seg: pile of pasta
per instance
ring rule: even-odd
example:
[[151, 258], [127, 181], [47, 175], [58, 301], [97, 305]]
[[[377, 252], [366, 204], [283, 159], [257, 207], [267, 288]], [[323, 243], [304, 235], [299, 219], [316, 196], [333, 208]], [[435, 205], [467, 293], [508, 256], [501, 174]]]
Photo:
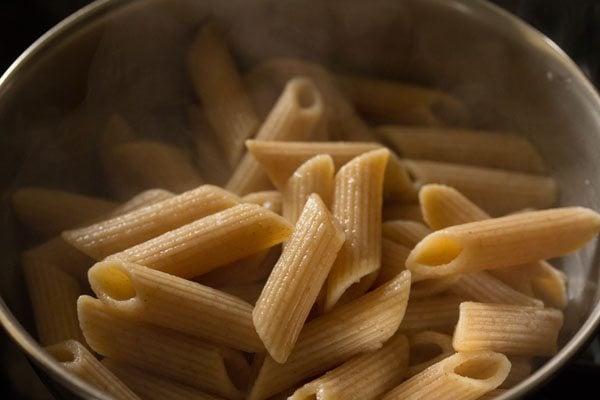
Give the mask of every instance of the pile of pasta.
[[22, 223], [50, 240], [23, 253], [22, 262], [40, 343], [69, 371], [117, 399], [433, 399], [489, 399], [519, 383], [531, 374], [534, 358], [555, 355], [567, 298], [564, 274], [545, 260], [575, 252], [600, 231], [600, 214], [581, 207], [548, 208], [556, 202], [555, 180], [545, 175], [543, 161], [528, 141], [516, 135], [445, 128], [448, 123], [464, 123], [469, 115], [456, 98], [433, 89], [357, 76], [335, 76], [317, 64], [291, 59], [266, 60], [242, 77], [219, 31], [208, 25], [199, 32], [189, 52], [190, 77], [203, 107], [189, 109], [190, 124], [198, 134], [198, 168], [180, 147], [138, 138], [123, 117], [111, 118], [101, 139], [101, 157], [111, 189], [121, 203], [63, 191], [31, 187], [18, 190], [13, 197], [14, 210]]

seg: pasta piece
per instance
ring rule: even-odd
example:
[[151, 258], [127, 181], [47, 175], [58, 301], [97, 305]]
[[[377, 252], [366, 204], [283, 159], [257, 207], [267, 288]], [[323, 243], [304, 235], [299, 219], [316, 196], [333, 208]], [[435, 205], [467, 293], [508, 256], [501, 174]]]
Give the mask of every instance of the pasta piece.
[[556, 202], [557, 194], [556, 183], [552, 178], [528, 174], [495, 169], [421, 160], [404, 160], [404, 164], [414, 179], [417, 186], [433, 183], [445, 184], [454, 187], [474, 202], [493, 215], [502, 215], [529, 207], [543, 209], [551, 206]]
[[338, 226], [325, 205], [318, 195], [311, 194], [295, 226], [294, 232], [284, 248], [281, 256], [268, 279], [252, 313], [255, 328], [272, 358], [277, 362], [284, 363], [292, 351], [308, 315], [345, 239], [344, 234]]
[[397, 385], [403, 380], [408, 368], [408, 353], [409, 347], [407, 338], [403, 335], [398, 335], [393, 337], [380, 349], [374, 352], [358, 356], [328, 372], [323, 376], [307, 384], [295, 391], [289, 400], [308, 400], [349, 399], [372, 400], [377, 398]]
[[[522, 266], [518, 266], [489, 270], [489, 273], [511, 287], [529, 296], [534, 296], [540, 299], [548, 306], [563, 309], [567, 303], [566, 284], [566, 278], [563, 273], [544, 261], [539, 261]], [[487, 219], [490, 216], [456, 190], [448, 186], [431, 184], [423, 186], [419, 195], [425, 218], [430, 226], [434, 229], [440, 229], [455, 225]]]
[[80, 325], [87, 341], [93, 350], [99, 354], [131, 365], [167, 378], [229, 398], [238, 399], [242, 398], [249, 367], [241, 353], [226, 348], [208, 344], [191, 337], [166, 329], [117, 317], [99, 300], [86, 296], [81, 296], [77, 302]]
[[393, 278], [398, 274], [406, 269], [405, 262], [411, 250], [404, 246], [386, 238], [382, 238], [381, 245], [382, 256], [381, 257], [381, 266], [374, 284], [377, 287]]
[[23, 262], [22, 268], [30, 299], [39, 342], [44, 346], [55, 344], [70, 339], [85, 343], [77, 320], [76, 301], [81, 293], [81, 288], [75, 279], [53, 265], [38, 261]]
[[451, 288], [452, 292], [458, 295], [478, 302], [487, 303], [510, 304], [537, 307], [543, 308], [543, 302], [530, 296], [525, 295], [513, 289], [487, 272], [479, 272], [461, 275]]
[[[318, 126], [323, 116], [323, 103], [320, 93], [311, 81], [305, 78], [295, 78], [289, 82], [275, 105], [256, 135], [256, 139], [265, 140], [291, 141], [298, 140], [308, 140]], [[232, 175], [226, 188], [241, 195], [270, 188], [268, 177], [254, 157], [250, 154], [246, 153]]]
[[[226, 184], [232, 172], [232, 167], [230, 167], [225, 154], [219, 143], [219, 139], [210, 127], [204, 115], [204, 111], [197, 106], [190, 106], [187, 110], [189, 125], [195, 142], [196, 156], [196, 164], [198, 165], [201, 175], [207, 183], [223, 186]], [[243, 152], [243, 142], [241, 148]]]
[[391, 221], [387, 221], [382, 224], [382, 236], [395, 242], [398, 244], [405, 246], [411, 249], [432, 231], [420, 222], [405, 220], [393, 220]]
[[411, 297], [416, 300], [426, 298], [440, 294], [441, 294], [449, 290], [455, 283], [459, 276], [449, 276], [440, 278], [419, 280], [417, 279], [423, 279], [421, 276], [414, 274], [415, 278], [411, 287]]
[[262, 108], [274, 103], [273, 93], [277, 94], [287, 81], [298, 76], [305, 76], [314, 81], [324, 100], [324, 115], [326, 123], [325, 130], [340, 140], [364, 141], [365, 140], [372, 141], [376, 138], [368, 126], [358, 115], [351, 104], [338, 88], [333, 78], [326, 69], [319, 65], [302, 60], [289, 58], [272, 58], [258, 65], [246, 76], [246, 81], [251, 83], [255, 89], [258, 83], [266, 88], [261, 90], [259, 102]]
[[413, 249], [406, 262], [407, 268], [424, 277], [438, 277], [487, 269], [512, 266], [564, 255], [575, 251], [596, 235], [600, 229], [600, 215], [589, 209], [578, 207], [567, 207], [548, 210], [522, 213], [455, 226], [434, 232], [425, 238]]
[[510, 170], [533, 173], [543, 173], [545, 169], [542, 158], [529, 141], [521, 136], [511, 134], [482, 131], [451, 129], [436, 129], [416, 127], [384, 126], [378, 128], [377, 132], [397, 153], [406, 158], [421, 159]]
[[242, 285], [265, 281], [271, 272], [281, 253], [281, 246], [275, 246], [269, 249], [264, 250], [235, 261], [204, 274], [195, 279], [199, 283], [209, 286], [214, 287], [225, 285]]
[[304, 326], [293, 351], [285, 364], [278, 364], [268, 355], [261, 364], [255, 381], [247, 397], [248, 400], [256, 400], [263, 399], [282, 391], [310, 377], [324, 372], [346, 361], [355, 355], [380, 348], [396, 331], [403, 317], [410, 288], [410, 273], [405, 271], [393, 280], [373, 291], [359, 298], [309, 322]]
[[255, 111], [245, 90], [244, 85], [224, 39], [213, 25], [207, 23], [196, 36], [189, 50], [188, 57], [188, 70], [196, 93], [204, 105], [207, 120], [221, 142], [221, 147], [226, 154], [226, 161], [230, 168], [235, 168], [244, 153], [244, 141], [254, 135], [259, 126], [259, 121]]
[[157, 375], [149, 373], [126, 364], [109, 358], [105, 358], [100, 362], [105, 367], [122, 381], [136, 393], [146, 400], [219, 400], [219, 398], [210, 394], [201, 391], [195, 388], [177, 382], [162, 378]]
[[532, 371], [532, 359], [529, 357], [516, 357], [509, 357], [511, 364], [511, 369], [509, 374], [505, 381], [501, 384], [500, 388], [507, 389], [515, 386], [520, 383], [526, 379], [531, 375]]
[[[264, 140], [249, 140], [245, 143], [249, 151], [258, 161], [262, 165], [274, 186], [280, 190], [284, 190], [287, 181], [300, 166], [311, 158], [321, 154], [329, 154], [332, 158], [337, 171], [345, 164], [360, 154], [383, 148], [380, 144], [372, 142], [283, 142]], [[384, 183], [384, 195], [386, 199], [392, 198], [399, 201], [413, 201], [416, 197], [416, 193], [407, 172], [399, 159], [390, 153], [390, 157], [386, 169]]]
[[421, 372], [436, 363], [454, 354], [454, 350], [452, 346], [452, 337], [446, 334], [429, 330], [417, 333], [409, 337], [410, 352], [409, 358], [410, 362], [407, 373], [407, 377], [411, 377]]
[[397, 220], [409, 220], [417, 222], [421, 222], [424, 221], [423, 216], [421, 210], [421, 206], [417, 203], [410, 203], [408, 204], [390, 204], [384, 205], [382, 212], [382, 217], [384, 221]]
[[490, 270], [489, 273], [509, 286], [524, 293], [535, 297], [543, 301], [546, 306], [560, 309], [564, 309], [568, 301], [566, 287], [566, 278], [565, 274], [545, 261], [540, 261], [533, 263], [505, 268]]
[[332, 210], [334, 215], [343, 228], [346, 235], [346, 240], [332, 268], [327, 281], [327, 290], [325, 300], [325, 310], [331, 309], [351, 286], [363, 279], [363, 294], [373, 282], [380, 267], [381, 257], [381, 218], [382, 190], [384, 173], [389, 154], [388, 149], [379, 149], [360, 155], [349, 162], [337, 172], [335, 179], [335, 189]]
[[139, 265], [113, 260], [98, 263], [90, 269], [88, 275], [92, 289], [99, 299], [107, 305], [107, 309], [124, 318], [143, 321], [174, 330], [212, 342], [248, 352], [258, 352], [265, 349], [252, 323], [252, 306], [244, 301], [220, 291], [197, 283]]
[[169, 199], [175, 196], [174, 194], [166, 190], [160, 189], [150, 189], [145, 191], [144, 191], [133, 197], [112, 211], [109, 215], [110, 217], [114, 217], [126, 214], [130, 212], [146, 206], [157, 203], [164, 200]]
[[140, 398], [110, 371], [97, 360], [85, 347], [75, 340], [67, 340], [45, 348], [55, 360], [64, 368], [81, 379], [102, 392], [108, 394], [118, 400], [140, 400]]
[[94, 262], [93, 259], [78, 250], [66, 242], [61, 237], [57, 237], [33, 248], [29, 249], [21, 254], [21, 263], [24, 265], [35, 263], [49, 264], [59, 268], [77, 280], [82, 285], [87, 284], [87, 271]]
[[463, 302], [460, 306], [460, 314], [453, 338], [453, 346], [458, 351], [468, 351], [489, 350], [501, 352], [506, 355], [527, 356], [550, 356], [556, 353], [558, 335], [563, 323], [563, 313], [555, 309], [511, 305], [467, 302]]
[[258, 161], [266, 171], [271, 181], [279, 190], [283, 190], [288, 180], [301, 165], [310, 159], [321, 154], [327, 154], [331, 156], [336, 170], [357, 156], [366, 152], [383, 148], [383, 146], [377, 143], [365, 142], [302, 142], [292, 141], [283, 143], [278, 141], [270, 140], [249, 140], [245, 143], [249, 151]]
[[474, 400], [498, 387], [506, 378], [511, 367], [510, 362], [505, 355], [489, 351], [477, 351], [475, 352], [460, 352], [442, 360], [409, 379], [385, 395], [382, 400], [404, 399], [402, 400], [432, 399], [457, 400]]
[[327, 207], [331, 207], [334, 187], [334, 165], [331, 156], [327, 155], [319, 155], [310, 159], [300, 166], [296, 171], [289, 179], [282, 193], [283, 205], [283, 216], [291, 223], [295, 224], [303, 210], [309, 196], [313, 193], [317, 193]]
[[153, 188], [161, 188], [176, 193], [180, 193], [195, 188], [203, 183], [202, 179], [186, 153], [177, 147], [156, 141], [134, 141], [117, 146], [105, 157], [104, 168], [108, 176], [109, 183], [115, 195], [120, 198], [128, 198], [142, 191]]
[[264, 285], [259, 283], [254, 284], [236, 285], [231, 285], [223, 286], [216, 288], [220, 291], [224, 292], [241, 299], [252, 305], [254, 305], [260, 296], [263, 289]]
[[258, 252], [285, 241], [292, 233], [292, 226], [280, 216], [258, 205], [243, 203], [197, 220], [118, 253], [113, 254], [110, 258], [139, 264], [185, 278], [195, 277], [231, 262]]
[[98, 260], [143, 242], [198, 219], [234, 206], [240, 202], [238, 197], [218, 187], [209, 185], [204, 185], [184, 193], [113, 218], [99, 222], [89, 226], [69, 231], [63, 232], [63, 238], [81, 251]]
[[273, 190], [269, 191], [254, 192], [246, 195], [242, 198], [242, 202], [246, 202], [260, 205], [278, 214], [282, 215], [283, 203], [282, 195], [279, 191]]
[[463, 299], [457, 296], [449, 296], [445, 295], [432, 297], [425, 299], [409, 300], [404, 318], [399, 328], [399, 331], [411, 334], [427, 330], [442, 330], [457, 323], [459, 316], [459, 306]]
[[74, 193], [34, 187], [19, 188], [12, 196], [13, 209], [20, 222], [36, 232], [45, 235], [55, 235], [66, 229], [75, 227], [111, 211], [117, 207], [117, 203], [101, 199]]
[[420, 189], [419, 196], [419, 200], [424, 220], [431, 229], [438, 230], [453, 226], [482, 220], [489, 219], [489, 215], [457, 190], [449, 186], [438, 184], [426, 184]]
[[368, 115], [385, 119], [402, 124], [435, 126], [460, 125], [465, 125], [469, 118], [467, 110], [463, 103], [456, 98], [442, 91], [403, 83], [356, 76], [338, 76], [337, 81], [359, 110]]

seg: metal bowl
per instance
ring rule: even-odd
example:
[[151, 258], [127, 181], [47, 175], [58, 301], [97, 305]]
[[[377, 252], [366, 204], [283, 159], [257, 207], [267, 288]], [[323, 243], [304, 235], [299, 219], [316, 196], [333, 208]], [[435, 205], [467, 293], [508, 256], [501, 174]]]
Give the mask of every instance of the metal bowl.
[[[391, 0], [331, 2], [299, 0], [280, 2], [274, 0], [238, 1], [100, 0], [69, 17], [32, 45], [0, 79], [0, 181], [2, 185], [2, 239], [0, 322], [31, 360], [47, 384], [65, 396], [107, 398], [102, 394], [59, 368], [29, 334], [32, 325], [27, 296], [18, 267], [18, 253], [32, 243], [13, 218], [9, 204], [10, 193], [18, 186], [33, 184], [103, 195], [93, 141], [110, 112], [116, 109], [127, 114], [140, 130], [158, 135], [166, 130], [184, 135], [183, 111], [193, 100], [183, 63], [185, 52], [195, 28], [209, 17], [217, 19], [225, 28], [240, 65], [247, 66], [271, 56], [294, 56], [321, 62], [335, 69], [402, 79], [443, 88], [465, 101], [474, 116], [473, 126], [494, 129], [508, 129], [526, 136], [540, 150], [561, 190], [561, 205], [580, 205], [600, 210], [600, 106], [600, 98], [578, 68], [557, 46], [534, 29], [491, 4], [474, 0]], [[575, 255], [564, 258], [561, 265], [568, 276], [569, 300], [559, 353], [540, 367], [534, 374], [500, 398], [518, 398], [538, 387], [575, 356], [600, 325], [600, 258], [595, 240]], [[62, 151], [52, 151], [60, 141]]]

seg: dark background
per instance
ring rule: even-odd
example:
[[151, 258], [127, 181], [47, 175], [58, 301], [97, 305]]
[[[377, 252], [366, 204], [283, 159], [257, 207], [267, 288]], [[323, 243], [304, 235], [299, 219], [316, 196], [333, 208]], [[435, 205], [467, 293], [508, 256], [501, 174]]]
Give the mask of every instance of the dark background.
[[[496, 0], [494, 2], [522, 18], [551, 38], [576, 61], [583, 71], [598, 88], [600, 84], [600, 0]], [[13, 61], [31, 44], [40, 36], [63, 18], [90, 2], [86, 0], [0, 0], [0, 73], [8, 68]], [[571, 363], [568, 367], [531, 398], [538, 399], [563, 399], [569, 394], [584, 398], [595, 399], [600, 398], [600, 341], [598, 336], [575, 362]], [[0, 329], [0, 397], [4, 399], [52, 399], [16, 346], [7, 338], [4, 332]]]

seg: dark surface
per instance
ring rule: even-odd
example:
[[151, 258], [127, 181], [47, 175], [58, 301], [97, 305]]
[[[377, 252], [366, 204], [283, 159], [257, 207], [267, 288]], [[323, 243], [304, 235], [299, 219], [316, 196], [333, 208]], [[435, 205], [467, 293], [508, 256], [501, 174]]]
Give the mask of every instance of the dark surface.
[[[497, 0], [496, 3], [521, 17], [547, 35], [566, 51], [579, 65], [597, 87], [600, 85], [600, 1], [592, 0]], [[62, 19], [89, 2], [85, 0], [0, 0], [0, 71], [4, 71], [21, 53], [41, 35]], [[586, 399], [600, 399], [600, 341], [597, 337], [580, 357], [530, 398], [537, 399], [563, 399], [569, 394]], [[1, 330], [0, 332], [0, 392], [2, 399], [52, 399], [51, 395], [46, 391], [25, 358]]]

